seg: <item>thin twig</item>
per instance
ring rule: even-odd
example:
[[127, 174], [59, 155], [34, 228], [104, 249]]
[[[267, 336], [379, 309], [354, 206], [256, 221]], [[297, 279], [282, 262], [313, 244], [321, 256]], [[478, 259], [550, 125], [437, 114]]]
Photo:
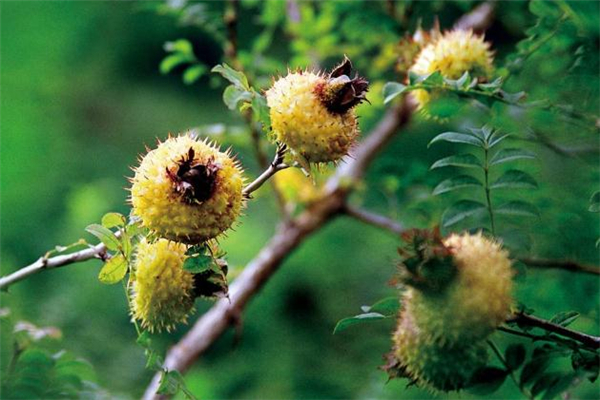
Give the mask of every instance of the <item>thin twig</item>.
[[[396, 235], [403, 233], [405, 229], [404, 227], [388, 217], [365, 210], [349, 205], [345, 205], [343, 212], [347, 215], [367, 224], [386, 230]], [[531, 258], [520, 258], [517, 260], [531, 267], [546, 269], [560, 269], [572, 272], [578, 272], [596, 275], [600, 275], [600, 267], [584, 264], [568, 260], [558, 260]]]
[[266, 170], [257, 178], [243, 189], [243, 195], [247, 198], [251, 198], [251, 194], [259, 188], [276, 173], [280, 171], [289, 167], [289, 165], [285, 164], [283, 161], [287, 148], [285, 145], [279, 145], [277, 149], [276, 154], [273, 160]]
[[239, 0], [228, 0], [225, 13], [223, 18], [227, 31], [227, 40], [224, 51], [227, 58], [233, 62], [234, 67], [239, 69], [239, 60], [237, 59], [238, 49], [238, 36], [237, 32], [238, 30]]
[[[593, 349], [600, 349], [600, 337], [590, 335], [570, 329], [543, 319], [531, 315], [520, 312], [515, 314], [506, 321], [512, 323], [516, 323], [521, 326], [537, 327], [545, 330], [577, 341]], [[502, 331], [509, 333], [515, 333], [505, 328]], [[533, 338], [537, 339], [539, 338], [535, 337]]]
[[342, 211], [347, 215], [360, 221], [378, 228], [386, 230], [395, 235], [399, 235], [406, 231], [405, 227], [391, 219], [381, 215], [356, 207], [346, 204]]
[[560, 269], [573, 272], [578, 272], [596, 275], [600, 275], [600, 269], [599, 267], [583, 264], [568, 260], [565, 261], [559, 260], [541, 259], [531, 258], [521, 258], [518, 260], [531, 267], [550, 269]]
[[45, 256], [40, 257], [37, 261], [6, 276], [0, 278], [0, 289], [5, 289], [15, 283], [27, 278], [32, 275], [42, 271], [62, 267], [71, 264], [85, 261], [94, 258], [106, 259], [106, 246], [101, 243], [98, 245], [72, 253], [49, 258]]

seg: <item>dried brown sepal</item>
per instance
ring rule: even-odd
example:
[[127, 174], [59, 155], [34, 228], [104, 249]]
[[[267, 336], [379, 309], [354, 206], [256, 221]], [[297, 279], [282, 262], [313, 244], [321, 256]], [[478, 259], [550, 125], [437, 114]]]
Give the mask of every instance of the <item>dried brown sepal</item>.
[[343, 61], [330, 72], [326, 81], [315, 86], [315, 92], [323, 104], [331, 113], [344, 114], [350, 109], [364, 101], [368, 101], [366, 98], [366, 93], [369, 85], [368, 81], [356, 73], [354, 78], [350, 78], [352, 71], [352, 64], [346, 55]]
[[166, 168], [166, 173], [169, 179], [172, 181], [175, 192], [181, 195], [184, 200], [190, 204], [203, 202], [211, 198], [215, 190], [217, 174], [219, 170], [219, 166], [214, 161], [213, 156], [204, 164], [199, 162], [194, 159], [195, 155], [194, 149], [190, 147], [187, 154], [181, 157], [173, 169]]
[[439, 292], [450, 283], [456, 272], [456, 268], [453, 261], [452, 250], [444, 245], [442, 238], [438, 227], [432, 230], [426, 230], [414, 229], [402, 234], [402, 239], [406, 242], [406, 246], [398, 248], [398, 252], [403, 259], [399, 265], [399, 279], [405, 284], [421, 290], [426, 290]]

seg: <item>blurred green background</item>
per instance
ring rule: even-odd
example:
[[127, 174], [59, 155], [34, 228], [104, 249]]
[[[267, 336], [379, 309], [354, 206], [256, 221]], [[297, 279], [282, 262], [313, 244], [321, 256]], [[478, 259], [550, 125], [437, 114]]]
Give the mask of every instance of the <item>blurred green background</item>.
[[[241, 118], [222, 104], [220, 80], [206, 75], [192, 85], [182, 84], [180, 70], [163, 76], [158, 67], [165, 54], [163, 43], [181, 38], [191, 40], [199, 60], [211, 67], [223, 59], [218, 39], [209, 29], [183, 23], [157, 2], [0, 2], [1, 45], [1, 266], [2, 276], [28, 264], [58, 244], [68, 244], [87, 236], [83, 229], [109, 211], [128, 213], [125, 186], [139, 154], [169, 133], [218, 123], [225, 124], [229, 133], [217, 137], [225, 145], [232, 145], [250, 177], [259, 173]], [[229, 330], [186, 376], [188, 387], [200, 398], [428, 398], [433, 395], [413, 387], [405, 391], [406, 380], [387, 382], [386, 374], [377, 369], [389, 347], [393, 322], [386, 321], [331, 335], [337, 320], [361, 312], [359, 307], [395, 293], [387, 283], [395, 271], [397, 238], [341, 216], [303, 244], [252, 302], [244, 315], [243, 335], [239, 344]], [[241, 52], [240, 60], [254, 69], [256, 82], [270, 82], [265, 72], [284, 73], [288, 64], [304, 67], [317, 56], [322, 67], [332, 67], [346, 52], [372, 83], [372, 105], [361, 105], [361, 126], [365, 134], [382, 113], [380, 85], [396, 76], [384, 52], [420, 20], [427, 29], [437, 14], [444, 29], [454, 20], [477, 2], [405, 2], [397, 6], [404, 19], [400, 25], [387, 18], [386, 2], [333, 2], [324, 6], [300, 1], [301, 22], [285, 28], [285, 2], [243, 2], [240, 18], [240, 48], [265, 53]], [[88, 360], [95, 368], [99, 384], [115, 397], [138, 398], [153, 374], [144, 369], [145, 359], [130, 321], [121, 285], [105, 286], [97, 281], [100, 261], [92, 261], [37, 275], [1, 294], [2, 307], [10, 308], [12, 321], [25, 320], [62, 329], [64, 341], [58, 345]], [[533, 244], [518, 252], [555, 259], [572, 259], [597, 265], [598, 215], [588, 212], [588, 197], [598, 189], [598, 132], [550, 115], [528, 115], [530, 125], [573, 154], [564, 156], [535, 141], [518, 141], [540, 156], [526, 167], [539, 181], [541, 189], [525, 195], [541, 209], [541, 219], [501, 222], [530, 236]], [[435, 134], [466, 124], [468, 116], [445, 126], [419, 115], [407, 130], [397, 137], [370, 168], [365, 184], [352, 201], [415, 227], [431, 227], [450, 203], [448, 198], [431, 196], [431, 190], [447, 173], [427, 170], [433, 161], [451, 153], [452, 146], [426, 147]], [[598, 110], [598, 2], [568, 2], [577, 18], [574, 30], [557, 34], [508, 81], [510, 89], [527, 91], [531, 99], [547, 98], [596, 114]], [[595, 277], [552, 270], [530, 270], [518, 282], [518, 299], [546, 319], [558, 312], [573, 309], [583, 314], [572, 328], [599, 335], [599, 281]], [[273, 234], [279, 215], [267, 187], [249, 206], [240, 226], [221, 243], [235, 272], [248, 262]], [[537, 21], [525, 2], [502, 2], [488, 35], [500, 65]], [[206, 25], [219, 25], [225, 3], [205, 3]], [[3, 372], [11, 353], [11, 335], [3, 322], [1, 343]], [[598, 398], [598, 384], [582, 383], [573, 394], [574, 398]], [[519, 392], [509, 380], [492, 398], [518, 398]], [[165, 349], [187, 330], [183, 325], [175, 334], [158, 336], [158, 347]], [[499, 125], [520, 127], [520, 117], [504, 112]], [[273, 36], [257, 51], [256, 39], [271, 23]], [[198, 316], [210, 306], [210, 302], [197, 301]], [[499, 344], [516, 340], [497, 334]], [[578, 65], [574, 51], [584, 45]]]

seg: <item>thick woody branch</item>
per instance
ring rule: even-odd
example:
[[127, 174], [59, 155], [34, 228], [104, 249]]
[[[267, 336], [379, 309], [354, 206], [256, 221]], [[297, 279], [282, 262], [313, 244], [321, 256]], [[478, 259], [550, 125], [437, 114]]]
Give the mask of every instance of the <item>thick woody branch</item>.
[[[516, 323], [520, 326], [525, 326], [539, 328], [552, 333], [575, 340], [592, 349], [600, 349], [600, 337], [590, 335], [576, 331], [529, 314], [522, 313], [521, 312], [513, 315], [507, 322], [512, 323]], [[548, 340], [548, 338], [514, 330], [504, 327], [497, 328], [504, 332], [530, 338], [534, 340]]]
[[[379, 124], [364, 141], [339, 167], [337, 173], [326, 184], [325, 195], [310, 208], [297, 217], [283, 224], [272, 238], [230, 286], [229, 299], [220, 299], [211, 310], [198, 319], [193, 327], [167, 354], [164, 365], [164, 369], [185, 372], [199, 355], [208, 349], [242, 311], [250, 300], [276, 271], [284, 259], [303, 242], [305, 238], [335, 217], [343, 210], [348, 195], [363, 174], [365, 169], [378, 151], [389, 141], [400, 127], [408, 122], [412, 107], [410, 101], [404, 101], [400, 106], [389, 110]], [[155, 393], [160, 380], [160, 373], [155, 375], [145, 394], [143, 399], [156, 399], [163, 398]]]
[[[177, 370], [183, 374], [198, 357], [216, 341], [230, 324], [233, 319], [239, 316], [250, 299], [257, 293], [276, 270], [284, 259], [301, 244], [304, 239], [341, 212], [345, 206], [347, 198], [354, 186], [363, 175], [371, 161], [401, 127], [407, 124], [414, 109], [412, 98], [408, 96], [395, 108], [388, 110], [380, 122], [361, 144], [354, 149], [351, 155], [344, 160], [337, 169], [335, 175], [325, 184], [325, 195], [310, 208], [294, 219], [284, 223], [277, 232], [259, 253], [247, 266], [230, 287], [230, 300], [221, 299], [207, 313], [200, 317], [190, 331], [168, 351], [163, 367], [167, 370]], [[165, 398], [156, 393], [160, 380], [161, 374], [157, 373], [148, 387], [143, 398], [147, 400]], [[480, 18], [489, 20], [485, 14], [479, 13]]]
[[13, 284], [27, 278], [32, 275], [42, 271], [62, 267], [71, 264], [88, 260], [94, 258], [104, 259], [106, 256], [106, 246], [102, 243], [95, 246], [69, 254], [52, 257], [43, 256], [30, 265], [20, 269], [11, 274], [0, 278], [0, 289], [6, 289]]

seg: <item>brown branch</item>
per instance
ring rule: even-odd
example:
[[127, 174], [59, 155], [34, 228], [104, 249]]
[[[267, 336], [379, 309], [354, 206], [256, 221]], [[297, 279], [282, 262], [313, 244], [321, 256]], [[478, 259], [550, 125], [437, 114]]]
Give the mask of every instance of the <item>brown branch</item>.
[[[338, 215], [344, 207], [347, 197], [357, 182], [361, 179], [366, 168], [375, 155], [393, 136], [398, 129], [408, 123], [413, 107], [412, 101], [405, 100], [402, 104], [388, 111], [382, 120], [361, 145], [356, 147], [352, 155], [344, 160], [333, 177], [326, 184], [325, 193], [320, 201], [316, 201], [312, 206], [297, 217], [281, 225], [276, 233], [231, 285], [229, 299], [220, 299], [211, 310], [199, 318], [191, 330], [174, 346], [169, 351], [165, 359], [164, 368], [168, 370], [177, 370], [182, 373], [186, 371], [194, 361], [199, 356], [224, 332], [236, 316], [240, 315], [250, 299], [255, 295], [278, 268], [284, 259], [302, 243], [304, 239]], [[160, 372], [154, 377], [145, 394], [144, 399], [164, 398], [155, 394], [160, 380]]]
[[572, 261], [567, 260], [567, 261], [554, 260], [546, 259], [526, 258], [522, 258], [518, 260], [531, 267], [550, 269], [562, 269], [568, 271], [585, 273], [589, 274], [600, 275], [600, 268], [598, 267], [579, 263]]
[[[600, 275], [600, 267], [584, 264], [568, 260], [558, 260], [531, 258], [520, 258], [517, 260], [531, 267], [547, 269], [560, 269], [572, 272], [578, 272], [596, 275]], [[350, 205], [346, 205], [343, 211], [345, 214], [365, 223], [388, 231], [394, 234], [402, 234], [406, 229], [391, 219], [387, 217], [368, 211]]]
[[346, 204], [342, 211], [347, 215], [354, 218], [359, 221], [390, 232], [395, 235], [399, 235], [406, 231], [405, 227], [391, 219], [387, 217]]
[[6, 276], [0, 278], [0, 289], [5, 290], [11, 285], [39, 272], [46, 270], [58, 268], [71, 264], [85, 261], [94, 258], [106, 259], [106, 246], [101, 243], [98, 245], [75, 252], [70, 254], [60, 255], [49, 258], [45, 256], [40, 257], [37, 261]]
[[[588, 347], [596, 350], [600, 348], [600, 337], [590, 335], [570, 329], [543, 319], [520, 312], [514, 314], [507, 322], [512, 323], [516, 323], [521, 326], [526, 326], [539, 328], [574, 340], [583, 344]], [[534, 340], [544, 340], [544, 337], [537, 336], [512, 330], [509, 328], [500, 327], [498, 329], [511, 334], [528, 337]]]
[[251, 194], [259, 188], [276, 173], [280, 171], [289, 167], [287, 164], [283, 163], [283, 161], [287, 147], [284, 145], [278, 145], [275, 157], [264, 172], [257, 178], [243, 189], [243, 195], [247, 198], [251, 198]]
[[225, 13], [223, 18], [227, 31], [227, 40], [224, 51], [226, 57], [233, 62], [235, 68], [239, 69], [237, 57], [238, 51], [238, 30], [239, 0], [228, 0]]
[[[292, 253], [303, 241], [307, 237], [340, 213], [345, 206], [347, 198], [364, 173], [369, 164], [377, 154], [391, 139], [397, 131], [408, 123], [415, 107], [411, 96], [406, 96], [399, 105], [387, 111], [379, 123], [360, 145], [353, 149], [352, 154], [341, 163], [336, 172], [326, 183], [323, 197], [297, 217], [282, 224], [276, 233], [231, 285], [229, 299], [221, 299], [205, 314], [198, 319], [190, 331], [168, 351], [163, 367], [167, 370], [177, 370], [181, 373], [185, 373], [196, 359], [217, 340], [235, 318], [240, 315], [249, 301], [276, 271], [284, 259]], [[162, 373], [156, 373], [142, 398], [147, 400], [167, 397], [156, 394]], [[480, 18], [490, 21], [484, 13], [479, 13]], [[473, 25], [479, 21], [472, 20]]]

